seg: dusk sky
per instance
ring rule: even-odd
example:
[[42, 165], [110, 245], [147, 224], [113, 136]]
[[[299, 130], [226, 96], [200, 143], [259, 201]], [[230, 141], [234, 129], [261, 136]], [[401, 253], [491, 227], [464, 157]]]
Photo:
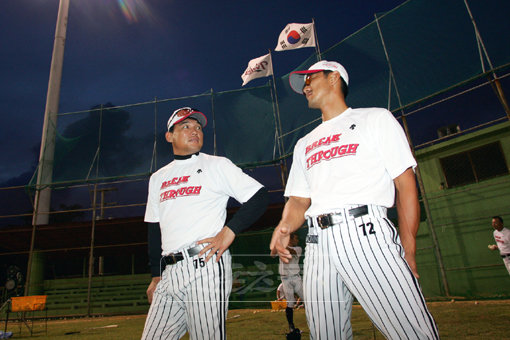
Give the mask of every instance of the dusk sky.
[[[289, 22], [306, 23], [315, 20], [320, 50], [326, 50], [374, 20], [374, 14], [390, 10], [403, 3], [403, 0], [329, 1], [254, 1], [96, 0], [71, 0], [65, 50], [59, 113], [86, 110], [95, 105], [111, 102], [115, 105], [124, 105], [147, 101], [200, 94], [210, 90], [219, 91], [240, 89], [242, 81], [240, 77], [250, 60], [268, 53], [268, 49], [274, 51], [279, 33]], [[26, 184], [26, 172], [32, 172], [38, 156], [59, 0], [2, 0], [0, 4], [1, 67], [0, 96], [0, 112], [3, 119], [0, 128], [0, 183]], [[314, 52], [312, 47], [283, 52], [273, 52], [274, 71], [277, 77], [286, 75]], [[246, 86], [263, 85], [268, 79], [257, 79]], [[25, 173], [18, 181], [11, 180]]]

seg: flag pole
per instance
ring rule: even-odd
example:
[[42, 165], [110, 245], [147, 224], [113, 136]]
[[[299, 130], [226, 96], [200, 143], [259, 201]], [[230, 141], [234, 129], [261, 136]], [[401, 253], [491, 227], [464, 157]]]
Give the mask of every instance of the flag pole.
[[316, 52], [318, 61], [319, 61], [323, 58], [321, 58], [321, 54], [318, 40], [317, 31], [315, 25], [315, 21], [313, 17], [312, 20], [312, 24], [314, 33], [315, 43]]
[[271, 69], [273, 88], [275, 96], [277, 128], [278, 142], [279, 151], [281, 160], [280, 159], [281, 173], [281, 178], [283, 186], [285, 187], [286, 183], [287, 168], [286, 161], [284, 157], [285, 150], [284, 149], [282, 137], [281, 138], [282, 133], [282, 129], [280, 115], [279, 105], [275, 79], [273, 66], [271, 49], [268, 49], [269, 53]]

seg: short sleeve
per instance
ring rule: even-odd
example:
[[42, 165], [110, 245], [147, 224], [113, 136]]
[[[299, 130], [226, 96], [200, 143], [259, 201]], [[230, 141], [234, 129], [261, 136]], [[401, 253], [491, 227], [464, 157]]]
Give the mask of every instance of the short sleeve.
[[220, 186], [225, 193], [239, 202], [244, 203], [250, 199], [255, 193], [263, 187], [263, 185], [245, 173], [227, 158], [221, 157], [218, 165], [219, 167], [220, 178], [217, 179], [221, 181]]
[[284, 195], [287, 197], [294, 196], [308, 198], [310, 197], [310, 188], [307, 181], [304, 168], [304, 163], [303, 159], [304, 151], [302, 145], [304, 145], [303, 140], [299, 140], [294, 149], [293, 162], [291, 168]]
[[415, 168], [417, 164], [412, 154], [410, 147], [403, 129], [389, 110], [381, 109], [374, 118], [369, 120], [372, 125], [370, 131], [373, 131], [373, 138], [375, 138], [375, 144], [386, 169], [393, 180], [410, 167]]
[[150, 178], [149, 182], [148, 191], [148, 196], [145, 214], [144, 221], [147, 222], [154, 223], [159, 222], [159, 203], [158, 190], [154, 186], [158, 184], [156, 184], [155, 175], [153, 174]]

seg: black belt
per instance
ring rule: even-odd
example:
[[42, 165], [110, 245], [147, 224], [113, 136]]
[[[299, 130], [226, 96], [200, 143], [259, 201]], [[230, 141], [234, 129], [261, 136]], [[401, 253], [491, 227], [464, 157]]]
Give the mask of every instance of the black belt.
[[[313, 220], [315, 220], [317, 224], [321, 229], [325, 229], [331, 226], [339, 223], [337, 217], [343, 218], [342, 213], [333, 213], [327, 214], [320, 215], [310, 219], [310, 224], [309, 222], [310, 227], [313, 227]], [[363, 216], [368, 214], [368, 206], [364, 205], [359, 207], [353, 208], [348, 211], [349, 215], [355, 218]]]
[[[162, 256], [162, 261], [165, 266], [168, 265], [172, 265], [184, 259], [185, 257], [183, 253], [184, 252], [179, 252], [175, 253], [172, 253], [166, 256]], [[204, 248], [202, 245], [198, 245], [193, 247], [186, 250], [190, 258], [200, 253], [200, 251]]]
[[500, 256], [503, 258], [509, 257], [510, 259], [510, 254], [504, 254]]

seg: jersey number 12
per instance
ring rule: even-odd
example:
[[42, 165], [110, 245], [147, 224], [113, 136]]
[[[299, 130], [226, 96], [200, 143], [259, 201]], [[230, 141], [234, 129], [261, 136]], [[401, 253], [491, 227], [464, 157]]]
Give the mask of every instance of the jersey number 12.
[[364, 236], [367, 236], [367, 231], [368, 229], [368, 234], [375, 234], [374, 226], [373, 223], [369, 222], [368, 223], [359, 225], [358, 227], [362, 228]]

